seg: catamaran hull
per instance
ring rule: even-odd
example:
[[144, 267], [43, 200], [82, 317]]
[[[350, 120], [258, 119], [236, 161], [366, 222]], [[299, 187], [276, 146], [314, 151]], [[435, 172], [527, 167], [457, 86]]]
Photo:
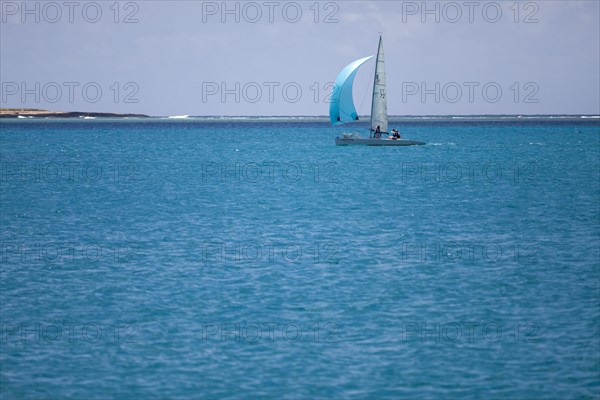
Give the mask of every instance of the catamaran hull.
[[401, 139], [397, 140], [385, 139], [352, 139], [336, 138], [335, 141], [336, 145], [340, 146], [343, 145], [356, 145], [379, 146], [406, 146], [421, 145], [425, 145], [424, 142], [409, 140]]

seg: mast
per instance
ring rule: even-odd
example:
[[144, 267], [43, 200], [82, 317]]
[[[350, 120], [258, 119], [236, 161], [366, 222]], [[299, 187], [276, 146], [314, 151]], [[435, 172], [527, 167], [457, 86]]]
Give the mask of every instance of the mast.
[[385, 74], [384, 53], [382, 41], [382, 37], [380, 36], [379, 41], [374, 78], [372, 103], [371, 116], [371, 132], [374, 132], [378, 126], [380, 126], [380, 130], [383, 134], [388, 132], [387, 109], [386, 79]]

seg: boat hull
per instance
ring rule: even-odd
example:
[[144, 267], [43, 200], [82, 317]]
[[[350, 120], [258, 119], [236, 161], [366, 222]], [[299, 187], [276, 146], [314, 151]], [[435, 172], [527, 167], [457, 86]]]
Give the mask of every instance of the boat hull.
[[342, 138], [336, 138], [335, 141], [336, 145], [340, 146], [347, 145], [355, 145], [378, 146], [406, 146], [421, 145], [425, 145], [424, 142], [402, 139], [395, 140], [387, 139], [368, 139], [364, 138], [360, 139]]

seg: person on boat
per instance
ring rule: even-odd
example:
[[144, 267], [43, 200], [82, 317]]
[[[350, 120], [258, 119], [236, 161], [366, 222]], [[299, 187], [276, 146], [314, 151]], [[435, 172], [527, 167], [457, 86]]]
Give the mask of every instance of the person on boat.
[[378, 125], [375, 131], [374, 137], [377, 139], [380, 139], [381, 135], [380, 126]]
[[400, 139], [400, 135], [398, 130], [394, 129], [391, 130], [393, 131], [391, 131], [393, 135], [392, 136], [393, 139], [395, 140]]

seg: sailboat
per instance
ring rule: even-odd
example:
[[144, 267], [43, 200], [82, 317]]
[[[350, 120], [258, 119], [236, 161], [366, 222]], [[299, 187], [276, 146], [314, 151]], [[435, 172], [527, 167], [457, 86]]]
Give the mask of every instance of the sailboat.
[[[383, 43], [380, 35], [375, 68], [372, 99], [370, 133], [369, 138], [363, 138], [356, 133], [345, 133], [335, 140], [336, 145], [398, 146], [424, 145], [424, 142], [395, 138], [391, 137], [388, 131], [387, 98]], [[347, 65], [337, 76], [332, 92], [330, 106], [330, 118], [332, 125], [339, 125], [359, 120], [353, 101], [353, 84], [356, 73], [361, 66], [374, 56], [369, 56], [355, 61]]]

